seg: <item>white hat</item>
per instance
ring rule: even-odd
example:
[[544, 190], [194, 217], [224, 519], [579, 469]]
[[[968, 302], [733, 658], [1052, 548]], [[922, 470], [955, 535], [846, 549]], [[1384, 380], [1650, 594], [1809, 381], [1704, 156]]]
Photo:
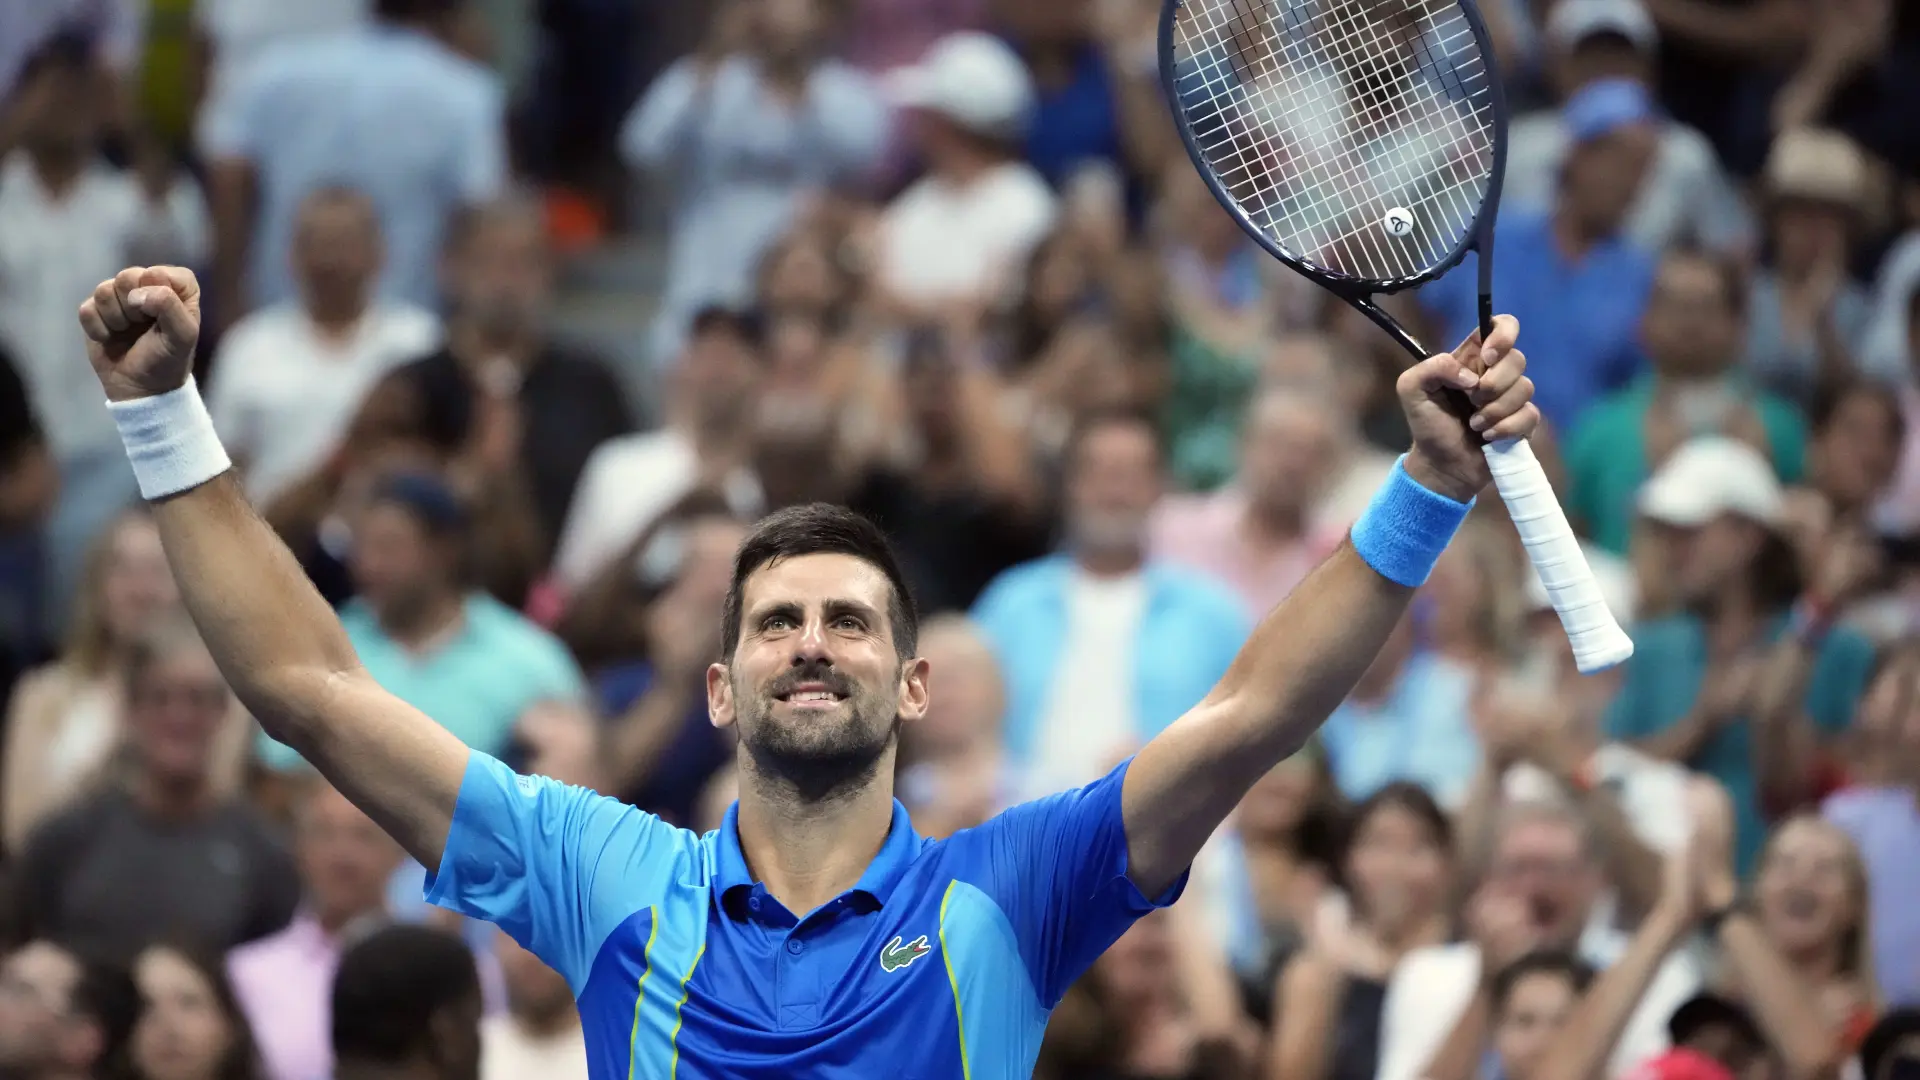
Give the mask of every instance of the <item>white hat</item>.
[[[1618, 556], [1583, 543], [1582, 549], [1604, 603], [1617, 622], [1627, 624], [1633, 621], [1637, 613], [1638, 583], [1630, 564]], [[1550, 611], [1552, 603], [1545, 584], [1529, 562], [1527, 572], [1526, 595], [1530, 612]]]
[[962, 31], [942, 38], [933, 45], [919, 63], [889, 74], [886, 89], [897, 105], [934, 111], [973, 131], [997, 137], [1014, 138], [1023, 133], [1034, 105], [1035, 93], [1027, 67], [1008, 45], [990, 34]]
[[1724, 436], [1697, 438], [1681, 446], [1639, 491], [1638, 504], [1641, 514], [1662, 523], [1683, 527], [1698, 527], [1726, 514], [1736, 514], [1770, 527], [1780, 522], [1784, 504], [1783, 489], [1769, 461], [1749, 443]]
[[1640, 0], [1560, 0], [1547, 19], [1546, 29], [1550, 40], [1561, 49], [1570, 49], [1590, 37], [1605, 33], [1618, 34], [1642, 52], [1653, 52], [1658, 46], [1658, 34], [1655, 24]]
[[1803, 128], [1782, 132], [1776, 137], [1765, 166], [1764, 179], [1768, 191], [1775, 196], [1810, 199], [1856, 209], [1862, 204], [1868, 184], [1868, 166], [1863, 152], [1853, 140], [1838, 132], [1824, 129]]

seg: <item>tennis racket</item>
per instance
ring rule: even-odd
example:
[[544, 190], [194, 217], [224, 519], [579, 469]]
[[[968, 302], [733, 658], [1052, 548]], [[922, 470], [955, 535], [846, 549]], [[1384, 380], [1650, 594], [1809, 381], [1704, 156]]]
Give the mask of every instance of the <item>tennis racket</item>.
[[[1267, 252], [1364, 313], [1418, 361], [1431, 354], [1373, 300], [1430, 281], [1477, 250], [1482, 335], [1492, 332], [1491, 254], [1506, 148], [1506, 108], [1483, 21], [1470, 0], [1165, 0], [1160, 28], [1161, 79], [1186, 150], [1219, 203]], [[1594, 672], [1628, 659], [1633, 646], [1608, 609], [1577, 541], [1532, 449], [1524, 440], [1500, 440], [1485, 446], [1492, 476], [1572, 644], [1579, 671]]]

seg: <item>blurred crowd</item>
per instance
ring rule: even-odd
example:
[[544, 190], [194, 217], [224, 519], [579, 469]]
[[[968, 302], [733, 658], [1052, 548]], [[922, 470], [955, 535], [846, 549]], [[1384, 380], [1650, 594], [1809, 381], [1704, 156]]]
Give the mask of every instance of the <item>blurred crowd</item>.
[[[1182, 154], [1159, 87], [1156, 0], [0, 0], [0, 671], [5, 960], [0, 963], [0, 1077], [208, 1080], [583, 1078], [584, 1047], [568, 984], [500, 934], [423, 905], [423, 869], [245, 713], [187, 622], [73, 323], [76, 304], [122, 265], [174, 261], [200, 270], [211, 331], [197, 378], [251, 497], [331, 602], [374, 676], [474, 747], [705, 831], [730, 803], [732, 744], [707, 723], [704, 686], [738, 538], [767, 509], [818, 499], [851, 504], [889, 532], [924, 611], [935, 705], [904, 737], [898, 792], [923, 834], [948, 835], [1021, 800], [1092, 780], [1203, 697], [1257, 621], [1339, 541], [1407, 439], [1391, 390], [1399, 347], [1246, 240]], [[1262, 780], [1198, 861], [1184, 901], [1126, 934], [1054, 1012], [1044, 1077], [1354, 1080], [1912, 1080], [1920, 1069], [1920, 117], [1920, 8], [1892, 0], [1480, 0], [1514, 109], [1493, 290], [1519, 321], [1547, 424], [1536, 444], [1637, 654], [1620, 670], [1582, 678], [1500, 502], [1484, 499], [1378, 660], [1310, 747]], [[665, 260], [643, 343], [616, 361], [563, 332], [570, 268], [613, 251]], [[1427, 341], [1452, 345], [1478, 318], [1469, 268], [1389, 302]]]

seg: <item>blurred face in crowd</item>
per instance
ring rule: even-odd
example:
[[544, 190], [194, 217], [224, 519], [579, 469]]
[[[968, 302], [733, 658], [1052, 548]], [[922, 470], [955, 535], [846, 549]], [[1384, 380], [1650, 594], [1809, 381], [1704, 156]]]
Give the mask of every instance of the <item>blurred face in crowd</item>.
[[849, 285], [846, 275], [835, 261], [825, 239], [811, 232], [797, 232], [784, 239], [767, 258], [759, 292], [762, 309], [775, 314], [798, 313], [819, 316], [838, 308], [846, 301]]
[[374, 822], [331, 786], [322, 784], [313, 790], [298, 810], [295, 850], [303, 887], [316, 917], [327, 928], [337, 931], [353, 919], [384, 910], [387, 882], [401, 860], [400, 848]]
[[919, 651], [929, 664], [930, 684], [939, 686], [937, 696], [932, 696], [925, 717], [910, 730], [916, 751], [930, 755], [960, 750], [974, 744], [980, 737], [1000, 731], [1004, 702], [999, 666], [983, 638], [966, 623], [936, 622], [923, 629]]
[[1167, 911], [1155, 911], [1137, 922], [1096, 961], [1093, 967], [1104, 1004], [1112, 1014], [1122, 1018], [1137, 1015], [1170, 993], [1177, 982], [1174, 966], [1174, 943], [1170, 923], [1172, 917]]
[[1553, 1039], [1578, 1001], [1578, 993], [1573, 982], [1564, 972], [1537, 971], [1520, 978], [1513, 983], [1507, 999], [1495, 1020], [1493, 1043], [1500, 1062], [1499, 1074], [1509, 1080], [1532, 1080], [1538, 1073]]
[[754, 345], [734, 329], [720, 324], [695, 333], [688, 341], [673, 376], [678, 389], [686, 398], [698, 424], [725, 427], [744, 422], [750, 414], [761, 364]]
[[1736, 514], [1723, 514], [1705, 525], [1693, 528], [1656, 524], [1652, 528], [1660, 543], [1670, 569], [1669, 581], [1677, 599], [1689, 606], [1710, 602], [1746, 577], [1766, 542], [1768, 535], [1764, 526]]
[[206, 1080], [217, 1075], [222, 1061], [231, 1051], [236, 1034], [214, 986], [199, 968], [171, 948], [150, 948], [140, 955], [133, 970], [145, 1006], [133, 1034], [132, 1056], [143, 1080]]
[[127, 734], [141, 765], [151, 777], [168, 786], [203, 783], [211, 768], [214, 742], [231, 706], [231, 695], [206, 647], [185, 640], [172, 644], [133, 678], [126, 710]]
[[775, 63], [798, 61], [810, 57], [817, 48], [825, 26], [825, 15], [818, 0], [752, 0], [752, 26], [761, 56]]
[[1641, 343], [1656, 370], [1664, 375], [1685, 378], [1700, 378], [1722, 374], [1733, 365], [1743, 345], [1745, 330], [1739, 297], [1733, 295], [1734, 279], [1709, 257], [1686, 253], [1674, 253], [1662, 260], [1641, 326]]
[[1160, 460], [1157, 436], [1144, 422], [1118, 419], [1094, 424], [1077, 439], [1067, 466], [1066, 497], [1068, 538], [1075, 551], [1083, 555], [1137, 555], [1144, 552], [1150, 515], [1160, 495]]
[[1290, 838], [1299, 827], [1320, 794], [1321, 784], [1317, 766], [1307, 752], [1301, 752], [1282, 762], [1258, 780], [1243, 798], [1235, 814], [1239, 830], [1248, 839], [1278, 842]]
[[1866, 507], [1892, 484], [1904, 434], [1898, 400], [1887, 390], [1863, 385], [1847, 393], [1836, 405], [1825, 426], [1816, 434], [1813, 449], [1817, 487], [1838, 507], [1848, 509]]
[[1845, 207], [1826, 201], [1797, 198], [1786, 198], [1775, 202], [1770, 216], [1771, 236], [1776, 264], [1783, 273], [1796, 276], [1816, 267], [1824, 266], [1844, 271], [1850, 260], [1852, 217]]
[[434, 535], [414, 511], [392, 501], [376, 501], [363, 512], [354, 531], [350, 568], [359, 595], [367, 601], [386, 623], [407, 624], [419, 618], [455, 587], [453, 540]]
[[44, 63], [17, 86], [10, 105], [17, 102], [27, 105], [21, 134], [23, 145], [35, 153], [67, 157], [90, 154], [98, 146], [107, 108], [106, 75], [88, 56], [75, 55]]
[[1353, 891], [1355, 907], [1368, 926], [1387, 940], [1403, 940], [1443, 907], [1450, 881], [1450, 859], [1430, 822], [1398, 801], [1381, 801], [1356, 826], [1345, 870]]
[[468, 234], [451, 251], [442, 273], [458, 317], [473, 321], [486, 335], [498, 338], [537, 332], [549, 308], [553, 287], [552, 258], [542, 220], [531, 208], [505, 208], [483, 212], [480, 219], [470, 224]]
[[1566, 97], [1587, 84], [1603, 78], [1626, 78], [1645, 83], [1650, 79], [1649, 57], [1641, 52], [1625, 37], [1611, 32], [1591, 35], [1560, 54], [1554, 73], [1562, 98]]
[[1659, 145], [1658, 131], [1651, 123], [1626, 126], [1571, 147], [1564, 163], [1561, 207], [1587, 236], [1608, 237], [1618, 233], [1638, 193]]
[[357, 313], [365, 306], [381, 266], [382, 252], [378, 218], [371, 202], [360, 194], [341, 191], [323, 191], [308, 198], [297, 219], [292, 251], [295, 275], [308, 308], [325, 316]]
[[1304, 523], [1327, 477], [1334, 474], [1342, 449], [1337, 413], [1339, 407], [1294, 391], [1268, 391], [1260, 396], [1247, 417], [1241, 454], [1240, 481], [1257, 514], [1272, 520]]
[[1574, 822], [1542, 813], [1520, 817], [1507, 824], [1497, 842], [1489, 873], [1491, 879], [1520, 896], [1527, 906], [1535, 928], [1548, 947], [1566, 947], [1577, 940], [1586, 923], [1591, 904], [1603, 885], [1601, 872], [1584, 845], [1580, 831]]
[[179, 601], [178, 591], [153, 520], [143, 515], [130, 515], [119, 520], [109, 537], [99, 587], [100, 614], [110, 639], [123, 643], [136, 638], [158, 613], [172, 609]]
[[709, 709], [716, 725], [736, 725], [748, 762], [760, 775], [784, 779], [813, 799], [872, 776], [903, 721], [915, 721], [926, 711], [927, 662], [903, 658], [896, 652], [891, 617], [892, 585], [881, 568], [852, 554], [818, 553], [775, 559], [749, 572], [741, 583], [739, 632], [726, 665], [708, 668]]
[[66, 951], [46, 942], [33, 942], [11, 953], [0, 967], [0, 1069], [26, 1075], [66, 1068], [80, 1072], [98, 1051], [99, 1037], [97, 1028], [73, 1012], [72, 997], [82, 975], [80, 964]]
[[1759, 918], [1773, 944], [1793, 958], [1818, 955], [1837, 946], [1861, 925], [1864, 894], [1858, 860], [1846, 835], [1817, 817], [1801, 815], [1779, 826], [1769, 841], [1756, 878], [1755, 895]]
[[573, 994], [565, 978], [515, 942], [503, 931], [495, 930], [494, 950], [505, 986], [509, 1007], [516, 1016], [539, 1028], [554, 1023], [575, 1009]]

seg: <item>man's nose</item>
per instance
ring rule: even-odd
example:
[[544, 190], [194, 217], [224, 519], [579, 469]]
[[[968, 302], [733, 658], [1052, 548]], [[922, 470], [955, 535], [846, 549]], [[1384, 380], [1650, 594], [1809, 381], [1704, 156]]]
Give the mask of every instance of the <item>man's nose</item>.
[[795, 663], [829, 659], [828, 640], [823, 619], [810, 618], [803, 624], [801, 632], [795, 639]]

